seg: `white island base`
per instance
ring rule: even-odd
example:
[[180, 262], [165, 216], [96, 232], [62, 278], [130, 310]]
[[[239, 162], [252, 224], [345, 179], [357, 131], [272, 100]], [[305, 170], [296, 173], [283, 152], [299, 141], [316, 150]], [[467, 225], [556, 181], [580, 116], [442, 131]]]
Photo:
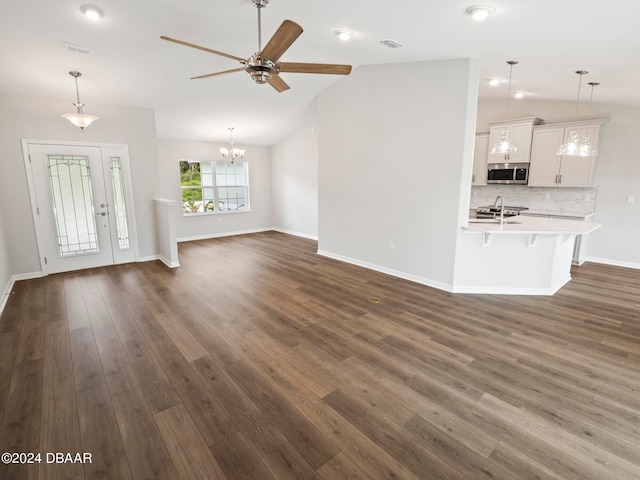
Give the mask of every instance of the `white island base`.
[[453, 292], [461, 293], [540, 295], [552, 295], [571, 279], [570, 271], [576, 235], [587, 235], [601, 226], [596, 223], [570, 220], [517, 216], [505, 220], [516, 223], [501, 224], [470, 221], [468, 225], [463, 226], [463, 234], [458, 237], [458, 242]]

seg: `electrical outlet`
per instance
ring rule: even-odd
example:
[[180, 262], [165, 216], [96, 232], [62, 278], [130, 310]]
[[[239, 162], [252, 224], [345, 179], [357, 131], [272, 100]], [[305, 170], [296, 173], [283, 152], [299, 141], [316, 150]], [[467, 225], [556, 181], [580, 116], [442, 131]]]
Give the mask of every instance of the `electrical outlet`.
[[391, 241], [389, 243], [389, 248], [391, 251], [395, 251], [395, 242]]
[[545, 193], [544, 195], [544, 199], [546, 200], [550, 200], [551, 196], [551, 194], [549, 193]]
[[629, 204], [633, 204], [635, 201], [635, 197], [632, 195], [628, 195], [627, 198], [627, 203]]
[[584, 201], [590, 201], [590, 196], [589, 194], [585, 194], [584, 197]]

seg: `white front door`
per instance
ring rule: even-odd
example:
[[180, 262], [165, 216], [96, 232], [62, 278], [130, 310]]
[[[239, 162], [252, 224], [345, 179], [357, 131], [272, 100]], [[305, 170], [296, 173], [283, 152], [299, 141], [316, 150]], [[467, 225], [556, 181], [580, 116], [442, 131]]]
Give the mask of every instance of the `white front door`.
[[39, 250], [44, 274], [56, 273], [132, 261], [136, 258], [131, 216], [133, 211], [128, 178], [128, 156], [126, 146], [113, 147], [34, 143], [26, 143], [28, 155], [27, 169], [30, 173], [30, 185]]

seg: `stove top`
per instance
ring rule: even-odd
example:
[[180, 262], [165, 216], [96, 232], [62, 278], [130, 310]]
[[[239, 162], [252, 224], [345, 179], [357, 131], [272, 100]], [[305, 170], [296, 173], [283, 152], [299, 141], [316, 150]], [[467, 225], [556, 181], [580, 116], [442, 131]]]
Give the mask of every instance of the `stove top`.
[[507, 217], [519, 215], [520, 211], [528, 210], [528, 207], [506, 206], [502, 207], [487, 206], [484, 206], [476, 208], [476, 216], [479, 218], [492, 218], [500, 216], [501, 211], [502, 209], [503, 216]]

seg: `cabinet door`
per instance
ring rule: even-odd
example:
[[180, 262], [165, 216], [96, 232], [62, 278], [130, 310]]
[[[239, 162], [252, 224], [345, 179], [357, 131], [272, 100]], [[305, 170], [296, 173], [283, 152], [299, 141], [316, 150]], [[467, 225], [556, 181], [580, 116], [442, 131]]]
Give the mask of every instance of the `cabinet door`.
[[561, 157], [556, 155], [557, 150], [563, 142], [565, 129], [563, 127], [544, 129], [534, 129], [531, 151], [529, 178], [528, 186], [556, 186], [558, 180], [560, 161]]
[[530, 157], [531, 151], [533, 127], [531, 123], [526, 123], [522, 124], [515, 124], [510, 127], [511, 140], [518, 149], [515, 153], [509, 155], [509, 162], [530, 162]]
[[[582, 157], [562, 156], [561, 159], [559, 186], [566, 187], [588, 187], [592, 184], [596, 158], [595, 156]], [[599, 125], [589, 125], [576, 128], [566, 127], [563, 141], [567, 143], [570, 133], [576, 130], [578, 138], [582, 138], [584, 134], [589, 135], [593, 149], [598, 149]]]
[[509, 154], [493, 154], [489, 153], [489, 161], [497, 163], [502, 162], [523, 162], [528, 163], [530, 160], [533, 124], [528, 122], [526, 123], [518, 123], [503, 125], [495, 125], [490, 128], [489, 145], [489, 150], [501, 140], [505, 127], [509, 129], [510, 139], [517, 149], [517, 151]]
[[480, 134], [475, 137], [474, 155], [473, 172], [472, 185], [486, 185], [487, 177], [487, 170], [489, 142], [489, 134]]

